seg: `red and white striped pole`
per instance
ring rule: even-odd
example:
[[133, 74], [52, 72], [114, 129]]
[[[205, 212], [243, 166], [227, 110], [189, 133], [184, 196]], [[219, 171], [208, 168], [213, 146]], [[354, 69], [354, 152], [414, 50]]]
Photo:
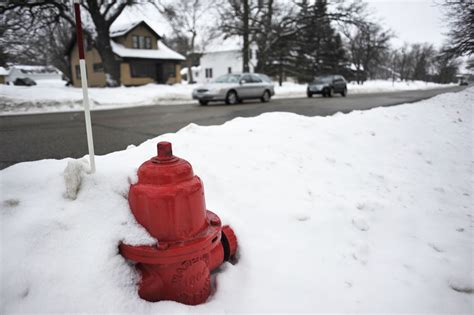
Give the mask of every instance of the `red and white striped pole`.
[[92, 128], [91, 123], [90, 108], [88, 92], [88, 86], [87, 79], [86, 66], [84, 54], [83, 39], [83, 34], [81, 21], [80, 6], [80, 0], [74, 0], [74, 4], [76, 27], [77, 42], [79, 54], [80, 72], [81, 81], [83, 93], [83, 102], [85, 117], [87, 138], [89, 155], [90, 163], [90, 172], [95, 174], [95, 161], [93, 139]]

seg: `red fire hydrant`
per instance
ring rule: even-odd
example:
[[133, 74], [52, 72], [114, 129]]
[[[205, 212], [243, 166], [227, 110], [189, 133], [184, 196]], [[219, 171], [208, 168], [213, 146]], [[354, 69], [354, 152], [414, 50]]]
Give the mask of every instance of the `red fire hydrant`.
[[154, 237], [158, 240], [158, 244], [151, 246], [133, 246], [121, 243], [119, 247], [121, 255], [136, 263], [136, 267], [141, 275], [138, 293], [141, 298], [150, 301], [171, 300], [190, 305], [195, 305], [205, 302], [211, 291], [210, 272], [235, 255], [237, 247], [237, 239], [232, 229], [228, 226], [222, 226], [218, 216], [206, 208], [202, 181], [194, 173], [190, 163], [173, 155], [170, 142], [159, 142], [158, 147], [158, 155], [142, 164], [138, 171], [138, 183], [131, 185], [128, 198], [131, 210], [138, 222]]

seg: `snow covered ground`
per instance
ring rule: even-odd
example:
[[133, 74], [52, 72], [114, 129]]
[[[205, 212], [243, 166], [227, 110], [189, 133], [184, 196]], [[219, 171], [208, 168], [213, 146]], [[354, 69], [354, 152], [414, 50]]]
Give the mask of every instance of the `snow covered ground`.
[[[0, 115], [28, 113], [37, 113], [82, 110], [82, 89], [73, 87], [65, 87], [65, 81], [38, 80], [38, 85], [30, 87], [7, 85], [0, 85]], [[191, 91], [199, 85], [175, 84], [177, 85], [164, 85], [150, 84], [145, 86], [133, 87], [105, 88], [90, 88], [89, 92], [92, 103], [92, 109], [95, 110], [148, 105], [173, 105], [194, 102], [191, 98]], [[451, 86], [419, 81], [401, 82], [395, 82], [380, 80], [366, 81], [363, 85], [351, 84], [347, 87], [350, 94], [385, 92], [408, 90], [428, 89]], [[282, 87], [275, 83], [275, 98], [302, 97], [306, 96], [306, 85], [285, 82]]]
[[[474, 300], [473, 267], [473, 206], [474, 202], [473, 117], [474, 88], [455, 93], [445, 94], [417, 103], [325, 117], [306, 117], [288, 113], [271, 113], [252, 118], [238, 118], [219, 126], [203, 127], [191, 124], [174, 134], [166, 134], [123, 151], [97, 157], [97, 174], [91, 175], [84, 172], [87, 167], [84, 159], [45, 160], [18, 164], [0, 171], [1, 285], [0, 313], [32, 312], [37, 313], [64, 312], [164, 313], [305, 312], [365, 312], [472, 313]], [[205, 304], [193, 307], [171, 302], [150, 303], [139, 299], [136, 292], [137, 273], [118, 253], [117, 247], [120, 241], [136, 244], [154, 242], [135, 222], [128, 208], [127, 194], [130, 183], [135, 181], [137, 167], [156, 153], [156, 143], [161, 140], [172, 141], [176, 155], [189, 160], [204, 183], [208, 207], [234, 228], [239, 240], [239, 261], [234, 265], [225, 263], [217, 273], [218, 289]]]

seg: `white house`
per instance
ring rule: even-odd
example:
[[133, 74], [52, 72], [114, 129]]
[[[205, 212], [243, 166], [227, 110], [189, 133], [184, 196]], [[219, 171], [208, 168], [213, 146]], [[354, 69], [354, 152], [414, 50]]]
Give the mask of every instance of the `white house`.
[[22, 65], [15, 65], [11, 67], [6, 79], [7, 82], [14, 82], [18, 78], [29, 78], [33, 80], [46, 80], [44, 79], [53, 80], [62, 80], [62, 72], [57, 69], [56, 67], [52, 66], [44, 66]]
[[[241, 37], [237, 36], [233, 36], [226, 39], [222, 37], [214, 40], [206, 46], [200, 60], [200, 73], [196, 81], [202, 83], [208, 82], [222, 75], [230, 73], [241, 73], [243, 69], [243, 64], [242, 51], [243, 41]], [[253, 72], [257, 64], [257, 45], [253, 41], [250, 45], [249, 54], [249, 67], [250, 72]]]

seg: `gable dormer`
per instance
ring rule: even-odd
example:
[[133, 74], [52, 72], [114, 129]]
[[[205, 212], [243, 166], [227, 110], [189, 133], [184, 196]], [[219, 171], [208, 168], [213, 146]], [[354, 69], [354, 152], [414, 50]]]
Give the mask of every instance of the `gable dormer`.
[[139, 21], [132, 23], [124, 24], [114, 28], [111, 32], [110, 35], [113, 40], [127, 48], [138, 49], [158, 49], [158, 41], [162, 37], [155, 31], [144, 21]]

